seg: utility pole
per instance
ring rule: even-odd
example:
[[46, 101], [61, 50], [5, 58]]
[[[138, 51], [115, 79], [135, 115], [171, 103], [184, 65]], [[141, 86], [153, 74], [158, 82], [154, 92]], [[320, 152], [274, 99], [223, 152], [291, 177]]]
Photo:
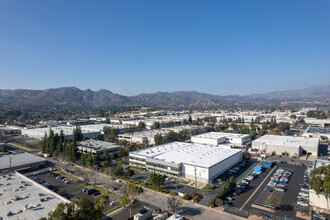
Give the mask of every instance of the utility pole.
[[9, 173], [11, 173], [12, 161], [12, 156], [10, 156], [9, 167]]
[[274, 196], [275, 194], [274, 203], [274, 220], [276, 220], [276, 186], [274, 186]]
[[196, 169], [197, 171], [196, 167], [194, 168], [195, 174], [195, 195], [197, 195], [197, 174], [196, 171], [197, 173]]

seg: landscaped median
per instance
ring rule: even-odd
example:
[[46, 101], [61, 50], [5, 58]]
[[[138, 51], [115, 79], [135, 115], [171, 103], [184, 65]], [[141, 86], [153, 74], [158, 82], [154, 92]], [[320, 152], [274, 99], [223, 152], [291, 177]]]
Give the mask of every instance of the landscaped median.
[[[114, 199], [119, 200], [119, 196], [120, 197], [118, 194], [114, 193], [109, 190], [108, 189], [108, 193], [107, 190], [101, 187], [94, 185], [93, 186], [94, 189], [99, 191], [102, 194], [110, 197]], [[84, 186], [88, 188], [92, 188], [92, 185], [90, 184], [85, 183], [84, 185], [83, 183]]]
[[28, 150], [39, 150], [36, 148], [31, 147], [15, 142], [10, 142], [10, 144], [20, 147], [24, 148]]
[[56, 170], [57, 171], [53, 171], [53, 173], [56, 173], [68, 179], [70, 179], [74, 182], [78, 180], [78, 178], [74, 176], [70, 175], [60, 171]]

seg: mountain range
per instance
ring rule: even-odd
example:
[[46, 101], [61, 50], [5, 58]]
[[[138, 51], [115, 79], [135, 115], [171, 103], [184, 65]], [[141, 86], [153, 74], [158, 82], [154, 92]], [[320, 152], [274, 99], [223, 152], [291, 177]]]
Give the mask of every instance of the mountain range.
[[35, 108], [52, 107], [59, 107], [63, 106], [70, 107], [91, 107], [132, 106], [166, 107], [177, 108], [198, 107], [196, 108], [221, 107], [270, 106], [280, 105], [284, 103], [320, 103], [330, 105], [330, 85], [324, 85], [322, 86], [315, 86], [303, 89], [280, 91], [261, 94], [254, 94], [245, 96], [233, 95], [222, 96], [218, 95], [214, 95], [192, 91], [167, 92], [145, 93], [134, 96], [127, 96], [116, 94], [106, 90], [93, 91], [89, 89], [85, 90], [81, 90], [75, 87], [68, 87], [40, 90], [17, 89], [13, 90], [0, 90], [0, 107], [13, 107], [22, 108], [31, 107]]

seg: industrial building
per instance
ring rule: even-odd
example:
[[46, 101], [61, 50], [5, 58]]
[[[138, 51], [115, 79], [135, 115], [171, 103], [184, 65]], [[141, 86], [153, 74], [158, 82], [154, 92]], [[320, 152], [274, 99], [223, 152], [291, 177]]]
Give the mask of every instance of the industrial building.
[[97, 155], [103, 154], [103, 152], [113, 153], [117, 153], [120, 148], [120, 145], [117, 144], [104, 141], [100, 141], [91, 139], [83, 141], [82, 141], [77, 144], [77, 146], [78, 150], [82, 153], [89, 153]]
[[48, 213], [52, 211], [56, 208], [58, 204], [62, 202], [66, 203], [71, 202], [66, 199], [52, 191], [41, 185], [21, 174], [17, 172], [13, 173], [0, 175], [0, 202], [1, 206], [0, 213], [0, 219], [39, 219], [48, 216]]
[[299, 137], [289, 136], [266, 135], [265, 135], [253, 141], [252, 142], [252, 149], [255, 149], [263, 151], [267, 154], [271, 154], [274, 153], [278, 155], [287, 152], [291, 156], [295, 156], [299, 157], [305, 155], [309, 155], [318, 156], [319, 142], [318, 138]]
[[7, 134], [12, 134], [17, 135], [21, 134], [21, 130], [17, 128], [14, 128], [6, 126], [0, 125], [0, 133]]
[[173, 142], [171, 143], [165, 144], [129, 153], [130, 161], [130, 165], [141, 167], [171, 176], [175, 176], [195, 180], [195, 176], [198, 182], [205, 183], [209, 183], [223, 173], [235, 165], [242, 160], [242, 150], [238, 149], [233, 149], [226, 145], [213, 146], [211, 145], [177, 142]]
[[163, 130], [158, 130], [154, 129], [156, 130], [149, 130], [138, 132], [129, 133], [123, 134], [118, 135], [118, 140], [125, 140], [129, 142], [142, 144], [147, 145], [155, 144], [154, 140], [154, 136], [158, 134], [163, 135], [165, 135], [171, 131]]
[[2, 155], [0, 157], [0, 173], [4, 173], [9, 172], [10, 166], [12, 171], [16, 170], [17, 171], [21, 171], [34, 170], [40, 168], [45, 167], [46, 163], [46, 160], [37, 156], [25, 152], [23, 153], [12, 154]]
[[304, 119], [305, 123], [309, 125], [311, 127], [322, 127], [320, 128], [324, 127], [322, 128], [329, 127], [330, 125], [330, 120], [328, 119], [315, 119], [308, 118]]
[[[62, 130], [65, 137], [66, 138], [72, 138], [73, 132], [73, 130], [77, 127], [67, 126], [58, 126], [60, 127], [44, 128], [26, 129], [22, 129], [22, 135], [25, 136], [32, 138], [35, 138], [41, 140], [44, 136], [45, 134], [49, 135], [50, 128], [54, 133], [55, 134], [61, 135], [60, 134]], [[96, 131], [86, 130], [81, 127], [81, 130], [83, 134], [84, 138], [89, 138], [94, 137], [102, 133], [100, 131]]]
[[189, 131], [198, 130], [204, 130], [205, 128], [204, 126], [196, 125], [183, 125], [179, 126], [171, 127], [163, 128], [163, 129], [168, 131], [172, 131], [177, 133], [185, 130]]
[[[72, 138], [73, 132], [73, 130], [77, 127], [73, 126], [55, 126], [57, 127], [47, 128], [23, 129], [21, 129], [22, 133], [22, 135], [33, 138], [40, 139], [40, 140], [44, 137], [45, 133], [48, 135], [51, 128], [53, 130], [55, 134], [60, 134], [61, 130], [62, 130], [65, 137], [68, 138]], [[103, 130], [105, 126], [110, 127], [119, 131], [119, 133], [123, 133], [123, 131], [127, 126], [123, 125], [103, 124], [92, 124], [88, 125], [84, 125], [80, 126], [81, 130], [83, 134], [84, 138], [89, 138], [94, 137], [100, 134], [103, 134]]]
[[197, 135], [191, 137], [191, 141], [194, 143], [199, 144], [204, 144], [215, 145], [224, 144], [224, 143], [228, 144], [228, 143], [236, 147], [243, 147], [241, 146], [249, 145], [251, 142], [249, 135], [243, 134], [230, 133], [214, 132], [207, 132], [209, 133], [205, 133]]
[[317, 138], [321, 139], [326, 137], [329, 141], [330, 139], [330, 128], [312, 128], [310, 127], [306, 129], [303, 134], [304, 137], [310, 137]]

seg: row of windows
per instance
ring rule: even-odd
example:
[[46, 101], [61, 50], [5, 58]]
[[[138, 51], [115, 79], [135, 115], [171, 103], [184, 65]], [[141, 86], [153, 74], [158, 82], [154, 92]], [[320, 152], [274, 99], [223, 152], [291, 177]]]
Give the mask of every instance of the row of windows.
[[146, 164], [153, 167], [157, 167], [165, 169], [168, 169], [169, 168], [174, 171], [178, 171], [181, 170], [175, 167], [172, 167], [160, 164], [153, 163], [151, 162], [147, 162]]
[[143, 158], [134, 157], [130, 156], [130, 159], [137, 160], [137, 161], [141, 161], [145, 162], [147, 160]]

